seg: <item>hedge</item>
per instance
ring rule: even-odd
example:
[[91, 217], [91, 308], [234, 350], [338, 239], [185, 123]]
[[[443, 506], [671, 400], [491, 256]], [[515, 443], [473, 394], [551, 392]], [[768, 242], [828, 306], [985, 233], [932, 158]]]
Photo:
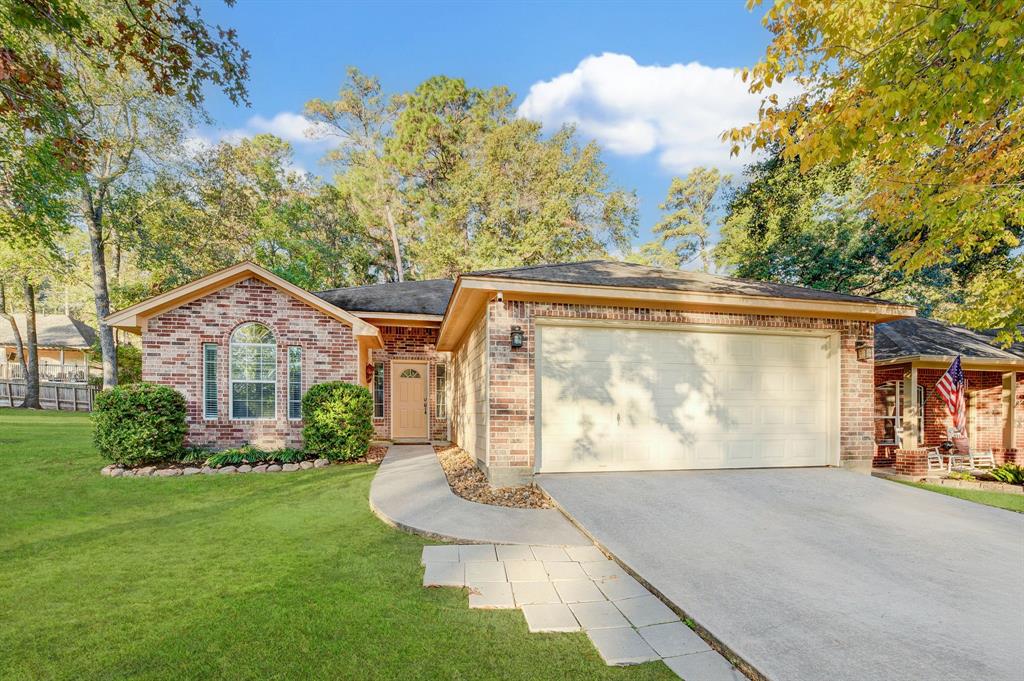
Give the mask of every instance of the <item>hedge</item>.
[[178, 391], [166, 386], [144, 383], [133, 383], [102, 391], [96, 397], [92, 417], [94, 425], [94, 442], [101, 455], [114, 462], [129, 467], [157, 463], [178, 458], [183, 452], [184, 438], [187, 432], [185, 399]]
[[303, 439], [305, 451], [332, 460], [353, 460], [366, 455], [374, 431], [372, 423], [373, 403], [370, 391], [364, 387], [338, 381], [313, 385], [302, 398]]

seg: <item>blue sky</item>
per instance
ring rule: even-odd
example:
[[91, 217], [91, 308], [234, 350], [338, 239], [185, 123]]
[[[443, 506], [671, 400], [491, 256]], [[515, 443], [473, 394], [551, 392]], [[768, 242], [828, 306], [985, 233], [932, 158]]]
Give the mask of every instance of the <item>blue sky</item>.
[[206, 137], [271, 131], [293, 141], [298, 165], [313, 172], [326, 172], [318, 162], [324, 148], [301, 137], [303, 103], [314, 97], [333, 98], [350, 64], [379, 77], [388, 92], [409, 90], [428, 77], [439, 74], [463, 78], [472, 86], [508, 85], [517, 95], [521, 113], [542, 121], [550, 128], [568, 120], [577, 123], [582, 137], [601, 141], [612, 182], [639, 193], [641, 210], [640, 241], [646, 240], [672, 177], [698, 164], [715, 165], [734, 172], [741, 166], [716, 139], [718, 132], [755, 114], [758, 101], [745, 93], [731, 70], [757, 61], [769, 39], [757, 13], [748, 13], [742, 0], [717, 2], [413, 3], [274, 2], [241, 0], [231, 9], [218, 0], [205, 0], [203, 7], [207, 20], [236, 28], [242, 42], [251, 52], [250, 108], [236, 108], [216, 91], [209, 91], [207, 106], [217, 127], [201, 131]]

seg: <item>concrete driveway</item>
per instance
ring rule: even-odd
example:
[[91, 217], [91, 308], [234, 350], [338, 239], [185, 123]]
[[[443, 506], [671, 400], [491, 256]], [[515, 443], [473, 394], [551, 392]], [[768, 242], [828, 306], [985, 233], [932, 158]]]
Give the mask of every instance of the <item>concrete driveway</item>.
[[543, 475], [539, 483], [597, 542], [771, 681], [963, 680], [1021, 681], [1024, 655], [1024, 516], [838, 469], [776, 469]]

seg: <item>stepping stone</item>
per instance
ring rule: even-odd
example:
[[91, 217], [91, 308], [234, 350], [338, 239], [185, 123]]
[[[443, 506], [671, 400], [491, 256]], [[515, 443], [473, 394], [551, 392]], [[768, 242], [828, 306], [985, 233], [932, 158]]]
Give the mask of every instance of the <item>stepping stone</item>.
[[681, 622], [671, 622], [638, 628], [638, 631], [648, 644], [662, 657], [671, 657], [711, 651], [710, 646], [693, 631]]
[[701, 681], [746, 681], [746, 677], [723, 657], [715, 651], [706, 652], [667, 658], [663, 660], [670, 669], [683, 679], [693, 679]]
[[561, 600], [558, 595], [551, 582], [545, 581], [538, 581], [534, 582], [511, 582], [515, 602], [517, 606], [541, 604], [560, 604]]
[[428, 587], [463, 587], [465, 584], [465, 573], [463, 563], [443, 562], [431, 562], [426, 564], [423, 580], [423, 586]]
[[509, 609], [516, 608], [510, 584], [506, 582], [484, 582], [472, 583], [466, 582], [469, 587], [469, 607], [475, 609]]
[[[625, 665], [638, 664], [659, 659], [658, 655], [643, 639], [635, 630], [629, 627], [624, 628], [596, 629], [587, 631], [588, 636], [607, 665]], [[708, 681], [697, 675], [685, 677], [696, 681]]]
[[606, 560], [606, 556], [595, 546], [574, 546], [566, 547], [565, 550], [571, 560], [578, 562], [585, 562]]
[[496, 561], [497, 559], [494, 545], [485, 544], [487, 545], [458, 545], [459, 553], [459, 560], [462, 562], [479, 561]]
[[581, 566], [585, 573], [591, 578], [597, 580], [625, 578], [629, 575], [615, 562], [607, 559], [589, 562], [581, 562]]
[[430, 562], [459, 562], [459, 547], [452, 545], [429, 545], [423, 547], [421, 560], [421, 564], [426, 564]]
[[532, 551], [528, 545], [496, 545], [497, 559], [503, 561], [523, 560], [528, 561], [534, 561], [535, 557]]
[[576, 580], [567, 580], [552, 582], [553, 585], [563, 603], [578, 603], [600, 601], [607, 600], [590, 579], [578, 579]]
[[539, 561], [524, 561], [516, 560], [504, 562], [508, 582], [527, 582], [548, 581], [548, 576], [543, 564]]
[[644, 627], [652, 625], [678, 621], [678, 616], [661, 601], [652, 595], [635, 598], [615, 601], [617, 607], [635, 627]]
[[569, 561], [570, 559], [567, 553], [563, 548], [559, 547], [531, 546], [531, 549], [534, 554], [536, 560], [545, 561]]
[[571, 562], [558, 562], [544, 561], [543, 565], [549, 579], [552, 581], [572, 579], [584, 579], [587, 577], [579, 563]]
[[490, 562], [484, 561], [472, 561], [470, 562], [465, 562], [465, 578], [467, 583], [486, 582], [503, 582], [507, 581], [504, 563], [495, 561]]
[[629, 623], [617, 608], [609, 601], [602, 600], [598, 602], [587, 602], [570, 604], [570, 608], [584, 630], [623, 627], [630, 627]]
[[522, 609], [530, 632], [572, 632], [579, 631], [580, 627], [569, 607], [563, 604], [538, 604], [536, 605], [524, 605]]
[[598, 580], [594, 580], [598, 587], [608, 599], [613, 601], [650, 595], [646, 588], [634, 579], [628, 575], [624, 577]]

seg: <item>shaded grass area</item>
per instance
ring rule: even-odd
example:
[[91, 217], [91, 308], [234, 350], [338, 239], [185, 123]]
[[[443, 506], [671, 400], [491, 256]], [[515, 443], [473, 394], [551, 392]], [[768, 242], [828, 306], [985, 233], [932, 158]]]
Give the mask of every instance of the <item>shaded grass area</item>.
[[278, 475], [209, 476], [113, 479], [98, 475], [104, 463], [90, 446], [90, 423], [85, 415], [0, 409], [0, 503], [4, 515], [0, 533], [0, 678], [21, 679], [669, 679], [675, 676], [660, 662], [629, 668], [606, 668], [584, 634], [529, 635], [520, 611], [469, 611], [463, 590], [422, 588], [419, 558], [424, 541], [386, 526], [368, 510], [367, 494], [376, 466], [352, 465]]
[[924, 483], [893, 480], [899, 483], [982, 504], [1017, 512], [1024, 513], [1024, 495], [982, 490], [971, 490]]

